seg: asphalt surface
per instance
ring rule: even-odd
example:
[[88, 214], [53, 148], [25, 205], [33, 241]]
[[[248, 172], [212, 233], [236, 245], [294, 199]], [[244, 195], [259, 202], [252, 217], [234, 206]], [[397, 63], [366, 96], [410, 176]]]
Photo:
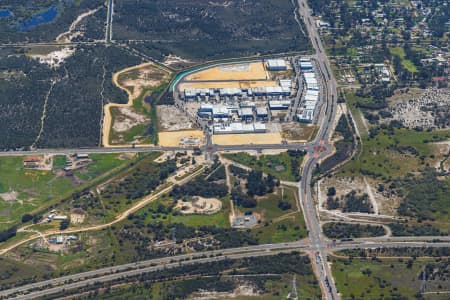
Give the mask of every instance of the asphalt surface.
[[340, 299], [332, 275], [330, 268], [327, 262], [327, 253], [326, 248], [329, 242], [322, 236], [322, 232], [312, 196], [311, 189], [311, 181], [313, 170], [320, 159], [331, 153], [331, 148], [329, 142], [332, 133], [337, 104], [335, 98], [337, 94], [337, 83], [331, 71], [329, 60], [326, 55], [319, 35], [306, 0], [298, 0], [299, 9], [299, 13], [306, 27], [310, 40], [315, 51], [313, 58], [320, 70], [323, 87], [323, 96], [325, 99], [325, 103], [320, 112], [319, 119], [320, 128], [315, 140], [311, 143], [315, 146], [323, 146], [325, 151], [318, 153], [314, 151], [309, 151], [310, 155], [305, 163], [302, 174], [302, 179], [299, 185], [299, 196], [304, 213], [305, 220], [309, 233], [309, 237], [311, 241], [311, 247], [315, 254], [311, 259], [317, 276], [321, 285], [324, 298], [329, 299]]
[[[65, 148], [57, 149], [59, 148], [51, 149], [49, 148], [43, 149], [12, 151], [0, 151], [0, 157], [13, 156], [36, 155], [43, 155], [47, 154], [62, 155], [78, 153], [94, 154], [119, 153], [130, 152], [128, 153], [147, 152], [170, 151], [179, 151], [192, 150], [194, 147], [162, 147], [158, 146], [150, 147], [135, 147], [130, 146], [130, 147], [99, 148]], [[254, 145], [233, 145], [225, 146], [208, 144], [208, 147], [214, 147], [214, 151], [235, 151], [258, 150], [270, 149], [277, 150], [313, 149], [316, 144], [309, 142], [311, 143], [300, 143], [278, 144], [270, 144], [266, 145], [262, 144]], [[207, 146], [201, 146], [200, 150], [207, 150]]]
[[[307, 240], [296, 241], [296, 242], [273, 244], [267, 244], [210, 251], [149, 260], [109, 267], [48, 280], [30, 284], [2, 291], [0, 291], [0, 298], [25, 299], [32, 299], [44, 295], [48, 295], [66, 290], [88, 286], [98, 282], [107, 282], [119, 279], [181, 266], [195, 264], [213, 262], [228, 259], [237, 259], [249, 257], [266, 256], [295, 251], [299, 251], [303, 252], [310, 251], [314, 246]], [[337, 242], [337, 245], [328, 245], [328, 251], [335, 251], [353, 249], [398, 248], [405, 247], [450, 247], [450, 237], [425, 237], [417, 238], [417, 241], [413, 241], [413, 237], [407, 239], [401, 237], [397, 238], [380, 238], [378, 242], [367, 239], [358, 239], [348, 242]], [[441, 242], [431, 242], [439, 238]], [[320, 260], [314, 256], [313, 261]]]
[[[213, 251], [169, 257], [110, 267], [62, 277], [26, 285], [0, 292], [0, 298], [35, 290], [30, 293], [13, 299], [31, 299], [41, 296], [85, 286], [97, 282], [106, 282], [121, 278], [183, 265], [210, 262], [221, 260], [228, 258], [233, 259], [266, 255], [273, 255], [294, 250], [301, 251], [307, 251], [310, 255], [314, 270], [321, 285], [324, 299], [340, 299], [327, 261], [330, 251], [337, 250], [367, 248], [400, 247], [450, 247], [450, 241], [449, 237], [404, 237], [400, 238], [390, 237], [358, 239], [348, 242], [336, 244], [323, 236], [316, 209], [312, 198], [311, 187], [312, 173], [318, 161], [331, 153], [331, 146], [329, 140], [333, 130], [332, 126], [336, 113], [337, 84], [330, 67], [330, 63], [326, 54], [306, 0], [298, 0], [299, 13], [305, 25], [315, 52], [311, 57], [316, 62], [323, 86], [324, 103], [318, 117], [320, 128], [315, 140], [311, 142], [299, 144], [224, 146], [213, 145], [208, 135], [207, 143], [202, 149], [212, 156], [215, 151], [238, 151], [272, 149], [302, 149], [307, 151], [309, 155], [302, 171], [302, 180], [299, 184], [299, 197], [310, 239], [290, 243], [270, 244]], [[38, 149], [31, 151], [16, 151], [0, 152], [0, 156], [18, 156], [34, 154], [111, 153], [135, 152], [170, 151], [185, 151], [193, 148], [175, 147], [133, 147], [104, 148], [56, 149]], [[107, 25], [106, 43], [110, 39]], [[322, 152], [317, 152], [317, 146], [324, 147]], [[108, 24], [111, 20], [112, 16], [108, 16]]]
[[[0, 298], [8, 296], [15, 293], [22, 293], [29, 290], [50, 286], [60, 285], [70, 281], [78, 281], [101, 276], [105, 276], [112, 273], [119, 273], [121, 276], [131, 269], [139, 269], [139, 272], [144, 272], [143, 268], [151, 267], [158, 264], [165, 265], [175, 261], [179, 261], [194, 260], [191, 262], [196, 263], [214, 261], [216, 257], [231, 258], [235, 255], [243, 255], [240, 257], [250, 257], [257, 253], [266, 253], [266, 255], [272, 255], [278, 253], [277, 251], [293, 251], [308, 247], [308, 241], [295, 241], [297, 242], [274, 244], [268, 244], [210, 251], [198, 253], [187, 254], [176, 256], [149, 260], [109, 267], [71, 275], [56, 278], [44, 281], [34, 283], [2, 291], [0, 291]], [[207, 258], [209, 259], [198, 260], [201, 258]], [[275, 249], [275, 253], [271, 251]], [[61, 286], [66, 288], [66, 285]]]

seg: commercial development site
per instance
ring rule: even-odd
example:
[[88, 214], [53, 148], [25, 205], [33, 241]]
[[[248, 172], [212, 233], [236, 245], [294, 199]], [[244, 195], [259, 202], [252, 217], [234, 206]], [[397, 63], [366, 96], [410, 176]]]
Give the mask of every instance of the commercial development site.
[[[23, 61], [15, 60], [34, 38], [28, 37], [26, 46], [0, 46], [0, 62], [5, 65], [0, 81], [8, 86], [35, 86], [34, 105], [28, 105], [19, 92], [11, 88], [5, 97], [36, 110], [37, 99], [45, 99], [38, 138], [30, 149], [8, 146], [9, 152], [0, 152], [0, 298], [105, 299], [142, 297], [148, 299], [288, 299], [411, 298], [430, 299], [445, 298], [449, 291], [449, 204], [450, 145], [445, 112], [447, 91], [432, 89], [420, 95], [408, 86], [402, 94], [404, 99], [377, 110], [363, 110], [380, 99], [366, 97], [354, 86], [375, 83], [387, 86], [401, 80], [402, 59], [389, 63], [383, 59], [356, 68], [365, 74], [345, 73], [340, 56], [329, 59], [331, 45], [323, 44], [319, 32], [338, 28], [341, 21], [348, 20], [340, 7], [336, 22], [318, 17], [319, 8], [305, 0], [188, 1], [174, 0], [80, 0], [73, 3], [91, 3], [79, 26], [77, 22], [61, 35], [74, 51], [65, 61], [52, 65], [24, 54]], [[21, 63], [35, 70], [50, 69], [46, 77], [23, 70], [8, 71]], [[24, 18], [12, 4], [8, 25]], [[55, 102], [65, 109], [55, 120]], [[33, 128], [14, 125], [4, 130], [20, 136], [9, 128]], [[92, 35], [92, 29], [104, 28], [104, 33]], [[83, 112], [69, 111], [83, 104]], [[334, 75], [344, 70], [340, 82]], [[29, 36], [23, 33], [7, 39]], [[92, 100], [98, 98], [98, 106], [92, 106]], [[43, 8], [31, 14], [39, 16]], [[344, 49], [346, 44], [332, 45]]]
[[279, 143], [286, 139], [282, 136], [283, 130], [281, 125], [291, 123], [305, 124], [304, 126], [313, 126], [317, 121], [318, 112], [323, 104], [321, 80], [314, 66], [316, 62], [308, 57], [295, 57], [265, 59], [218, 64], [185, 73], [179, 77], [173, 86], [173, 94], [176, 106], [183, 110], [196, 124], [208, 134], [212, 134], [213, 142], [219, 144], [238, 144], [242, 143], [269, 144]]

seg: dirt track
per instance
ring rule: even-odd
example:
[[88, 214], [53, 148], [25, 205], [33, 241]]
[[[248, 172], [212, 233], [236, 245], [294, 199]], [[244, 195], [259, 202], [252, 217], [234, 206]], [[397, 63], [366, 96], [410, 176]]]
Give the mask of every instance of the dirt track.
[[[129, 108], [133, 106], [134, 95], [130, 90], [120, 84], [118, 79], [121, 74], [134, 70], [150, 66], [154, 66], [160, 68], [164, 67], [156, 66], [153, 62], [148, 62], [140, 65], [129, 67], [122, 70], [114, 74], [113, 75], [112, 80], [115, 85], [126, 92], [128, 96], [128, 103], [124, 104], [110, 103], [106, 104], [104, 108], [104, 115], [102, 133], [102, 143], [103, 147], [122, 147], [126, 145], [111, 145], [109, 141], [110, 139], [110, 131], [112, 127], [112, 117], [110, 109], [113, 107], [122, 108]], [[154, 145], [151, 144], [139, 145], [146, 147]]]
[[[53, 235], [58, 234], [67, 234], [83, 232], [100, 230], [111, 226], [127, 218], [130, 214], [135, 212], [142, 208], [151, 202], [157, 199], [162, 195], [170, 191], [173, 187], [173, 184], [167, 187], [156, 193], [153, 193], [145, 197], [135, 205], [131, 207], [125, 211], [116, 216], [116, 219], [108, 223], [84, 228], [77, 228], [65, 230], [63, 231], [55, 230], [44, 232], [45, 233], [38, 232], [34, 235], [23, 240], [17, 242], [11, 245], [6, 248], [0, 250], [0, 255], [3, 255], [9, 251], [17, 247], [35, 239], [40, 237], [43, 238]], [[177, 183], [181, 185], [187, 182], [202, 172], [203, 172], [204, 168], [203, 167]], [[25, 228], [23, 229], [19, 229], [18, 232], [27, 232], [31, 231]]]

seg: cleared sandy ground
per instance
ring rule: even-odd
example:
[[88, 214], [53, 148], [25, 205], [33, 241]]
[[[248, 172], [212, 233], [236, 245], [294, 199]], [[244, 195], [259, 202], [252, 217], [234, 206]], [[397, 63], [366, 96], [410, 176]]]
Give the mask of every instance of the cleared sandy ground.
[[239, 145], [262, 144], [280, 144], [282, 140], [280, 133], [261, 133], [259, 134], [234, 134], [214, 135], [212, 138], [214, 144], [221, 145]]
[[267, 79], [268, 75], [265, 68], [263, 61], [259, 62], [243, 63], [234, 64], [230, 64], [214, 67], [194, 73], [189, 75], [184, 79], [192, 81], [213, 80], [246, 80]]
[[267, 87], [272, 87], [279, 86], [278, 82], [274, 81], [229, 81], [227, 82], [193, 82], [183, 83], [179, 85], [179, 90], [191, 89], [210, 88], [244, 88]]
[[311, 139], [316, 127], [317, 126], [311, 125], [306, 125], [300, 124], [296, 122], [290, 122], [292, 123], [288, 123], [282, 124], [282, 137], [288, 141], [291, 142], [304, 143]]
[[204, 136], [203, 132], [200, 130], [187, 130], [185, 131], [160, 132], [158, 133], [159, 145], [165, 147], [178, 147], [180, 144], [180, 140], [184, 138], [197, 138], [201, 139], [201, 142], [203, 142], [205, 137]]
[[[112, 126], [112, 116], [110, 111], [111, 107], [123, 108], [127, 108], [132, 107], [134, 98], [135, 98], [131, 90], [125, 87], [120, 84], [118, 80], [120, 75], [124, 73], [145, 68], [152, 66], [159, 69], [163, 69], [163, 67], [157, 65], [151, 62], [139, 65], [126, 68], [114, 74], [113, 75], [112, 80], [115, 85], [126, 92], [128, 96], [128, 103], [125, 104], [109, 103], [104, 106], [104, 113], [102, 133], [102, 143], [103, 147], [120, 147], [124, 145], [111, 145], [109, 141], [110, 141], [110, 133]], [[152, 144], [148, 145], [141, 144], [140, 146], [153, 146]], [[169, 75], [169, 71], [167, 70], [167, 71]]]
[[191, 201], [184, 202], [179, 199], [174, 209], [179, 209], [181, 214], [213, 214], [221, 210], [222, 206], [222, 202], [216, 198], [210, 198], [196, 197]]
[[173, 131], [188, 130], [192, 130], [196, 128], [189, 118], [186, 113], [185, 113], [179, 108], [173, 105], [157, 105], [157, 112], [159, 124], [160, 131]]
[[126, 132], [132, 128], [136, 126], [150, 121], [150, 119], [145, 115], [137, 113], [133, 110], [129, 108], [120, 107], [114, 121], [112, 128], [116, 133], [122, 133]]

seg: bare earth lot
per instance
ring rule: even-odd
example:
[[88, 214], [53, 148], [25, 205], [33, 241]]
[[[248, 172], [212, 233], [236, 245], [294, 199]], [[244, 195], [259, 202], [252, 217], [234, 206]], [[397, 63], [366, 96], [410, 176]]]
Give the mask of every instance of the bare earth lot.
[[157, 113], [159, 122], [159, 126], [160, 130], [165, 131], [174, 131], [192, 129], [196, 126], [192, 123], [189, 119], [181, 110], [176, 107], [172, 105], [157, 105]]
[[412, 88], [414, 89], [403, 90], [389, 99], [389, 108], [394, 120], [401, 121], [404, 126], [408, 128], [412, 128], [419, 127], [427, 129], [428, 128], [435, 128], [444, 129], [450, 127], [450, 120], [448, 120], [447, 116], [450, 112], [450, 89], [435, 89], [431, 88], [425, 90]]
[[[145, 130], [145, 124], [150, 122], [148, 104], [143, 103], [143, 99], [144, 93], [149, 92], [153, 89], [156, 88], [169, 80], [171, 73], [166, 69], [153, 63], [145, 63], [140, 65], [127, 68], [118, 72], [113, 75], [113, 83], [128, 94], [128, 103], [122, 104], [109, 103], [105, 105], [104, 110], [102, 141], [103, 147], [110, 147], [128, 143], [131, 141], [125, 141], [125, 136], [131, 130], [138, 128], [142, 136], [142, 130]], [[111, 140], [111, 136], [115, 136], [115, 140]], [[139, 143], [139, 140], [134, 140], [133, 142]], [[142, 103], [133, 103], [138, 100]]]
[[397, 215], [397, 209], [400, 204], [401, 199], [387, 194], [378, 192], [376, 182], [375, 182], [367, 178], [365, 182], [363, 178], [339, 177], [334, 177], [330, 178], [325, 178], [321, 181], [320, 188], [319, 202], [320, 202], [324, 208], [327, 197], [327, 191], [329, 187], [335, 187], [336, 191], [336, 197], [342, 197], [353, 190], [360, 194], [367, 193], [371, 201], [378, 210], [379, 213], [385, 215]]
[[215, 144], [222, 145], [238, 145], [261, 144], [280, 144], [282, 140], [280, 133], [261, 133], [259, 134], [234, 134], [214, 135], [212, 139]]
[[316, 128], [316, 126], [312, 125], [303, 125], [296, 122], [291, 122], [293, 123], [288, 123], [282, 124], [282, 137], [287, 140], [290, 141], [302, 142], [306, 142], [311, 139], [314, 132]]
[[222, 203], [219, 199], [215, 198], [210, 198], [196, 197], [190, 201], [179, 201], [175, 207], [177, 209], [179, 209], [182, 214], [212, 214], [220, 211], [222, 207]]
[[186, 131], [159, 132], [158, 134], [159, 144], [160, 146], [173, 147], [177, 147], [180, 145], [180, 141], [184, 138], [196, 138], [200, 139], [200, 144], [202, 143], [204, 139], [204, 135], [202, 131], [200, 130], [184, 130]]
[[259, 80], [257, 79], [264, 80], [268, 78], [268, 74], [263, 63], [264, 62], [254, 62], [250, 63], [245, 63], [225, 65], [207, 69], [191, 74], [186, 77], [186, 80], [193, 81], [216, 80]]
[[114, 123], [112, 128], [115, 132], [120, 133], [125, 132], [135, 126], [143, 124], [151, 120], [147, 116], [140, 114], [136, 112], [131, 108], [119, 107], [117, 110], [117, 115], [115, 118]]

